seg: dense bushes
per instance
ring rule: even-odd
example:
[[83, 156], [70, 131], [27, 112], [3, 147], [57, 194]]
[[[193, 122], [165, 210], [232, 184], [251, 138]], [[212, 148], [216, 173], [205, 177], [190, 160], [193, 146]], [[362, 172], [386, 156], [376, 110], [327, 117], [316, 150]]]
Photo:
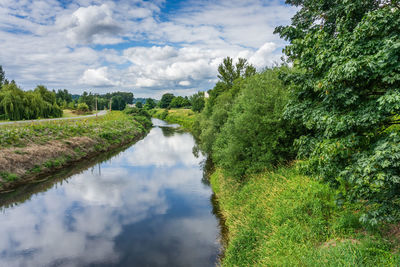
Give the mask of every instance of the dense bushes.
[[241, 91], [235, 100], [232, 109], [228, 114], [228, 119], [221, 129], [220, 133], [216, 135], [216, 140], [212, 150], [214, 161], [220, 164], [225, 169], [230, 171], [234, 176], [239, 177], [245, 174], [261, 171], [280, 162], [285, 162], [294, 158], [294, 150], [292, 144], [295, 136], [291, 135], [290, 125], [282, 117], [283, 111], [288, 99], [288, 91], [283, 85], [278, 76], [279, 69], [275, 68], [264, 72], [247, 79], [242, 85]]
[[215, 163], [225, 169], [233, 176], [240, 179], [247, 174], [258, 172], [281, 163], [292, 160], [295, 156], [295, 152], [293, 148], [293, 141], [297, 136], [293, 126], [283, 119], [283, 113], [289, 97], [289, 92], [278, 77], [280, 72], [289, 71], [286, 67], [269, 69], [249, 77], [239, 77], [231, 84], [221, 81], [209, 92], [211, 97], [207, 100], [204, 110], [195, 124], [194, 131], [200, 140], [200, 147], [210, 155]]
[[135, 120], [139, 122], [141, 124], [146, 128], [152, 127], [151, 116], [146, 110], [142, 108], [132, 107], [127, 107], [122, 111], [126, 114], [134, 116]]

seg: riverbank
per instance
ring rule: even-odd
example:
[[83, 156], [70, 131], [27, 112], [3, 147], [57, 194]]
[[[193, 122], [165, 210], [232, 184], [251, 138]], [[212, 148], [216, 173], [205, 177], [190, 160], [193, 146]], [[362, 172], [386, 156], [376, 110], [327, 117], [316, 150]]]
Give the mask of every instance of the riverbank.
[[359, 223], [360, 205], [337, 206], [335, 202], [335, 193], [330, 187], [311, 178], [300, 174], [295, 167], [283, 167], [271, 172], [267, 171], [251, 177], [245, 182], [240, 182], [225, 175], [223, 170], [219, 169], [211, 176], [210, 183], [217, 197], [221, 212], [225, 219], [228, 230], [228, 242], [222, 262], [222, 266], [400, 266], [400, 257], [398, 251], [400, 243], [398, 238], [400, 233], [397, 227], [382, 227], [378, 229], [366, 229]]
[[152, 115], [152, 116], [159, 119], [164, 120], [170, 123], [176, 123], [180, 125], [185, 129], [191, 131], [193, 127], [194, 122], [197, 115], [196, 113], [189, 109], [153, 109], [148, 112]]
[[[241, 181], [232, 178], [219, 168], [210, 176], [210, 181], [227, 228], [227, 243], [221, 265], [226, 266], [400, 266], [399, 247], [400, 227], [392, 225], [381, 226], [374, 229], [368, 229], [360, 223], [359, 217], [363, 210], [362, 203], [337, 205], [336, 200], [336, 192], [327, 184], [321, 182], [311, 177], [302, 175], [295, 165], [283, 167], [272, 171], [265, 171]], [[185, 116], [183, 111], [168, 112], [165, 117], [171, 122], [171, 118], [177, 117], [182, 121], [186, 121], [186, 129], [193, 130], [194, 117]], [[156, 110], [157, 117], [161, 115], [164, 111]]]
[[138, 123], [144, 119], [141, 116], [139, 120], [135, 120], [135, 116], [125, 114], [122, 112], [112, 112], [104, 116], [75, 120], [52, 121], [36, 123], [32, 123], [28, 125], [6, 125], [0, 127], [0, 192], [9, 191], [22, 184], [39, 179], [43, 176], [50, 173], [81, 160], [90, 158], [139, 139], [147, 133], [148, 123]]

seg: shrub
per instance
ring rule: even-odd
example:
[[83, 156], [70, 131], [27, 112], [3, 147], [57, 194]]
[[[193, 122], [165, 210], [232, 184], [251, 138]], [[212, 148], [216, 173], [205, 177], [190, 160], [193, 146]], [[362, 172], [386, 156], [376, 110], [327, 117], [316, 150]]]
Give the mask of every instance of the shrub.
[[77, 110], [80, 112], [88, 112], [89, 110], [89, 108], [87, 104], [85, 103], [79, 103], [77, 106]]
[[217, 136], [215, 144], [212, 149], [215, 163], [219, 164], [227, 170], [233, 175], [237, 177], [247, 174], [261, 171], [268, 167], [293, 159], [295, 154], [292, 144], [295, 137], [292, 133], [292, 127], [283, 118], [283, 112], [288, 100], [288, 90], [278, 78], [279, 68], [271, 69], [247, 79], [238, 97], [233, 105], [232, 111], [228, 113], [228, 119]]

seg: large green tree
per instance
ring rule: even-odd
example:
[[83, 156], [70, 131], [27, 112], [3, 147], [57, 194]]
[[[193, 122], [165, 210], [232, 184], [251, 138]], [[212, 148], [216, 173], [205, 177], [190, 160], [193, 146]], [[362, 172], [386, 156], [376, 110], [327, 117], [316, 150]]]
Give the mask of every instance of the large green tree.
[[170, 104], [175, 97], [172, 93], [165, 93], [167, 94], [163, 94], [159, 104], [161, 108], [168, 108]]
[[190, 102], [188, 98], [186, 97], [178, 96], [173, 98], [169, 106], [169, 107], [173, 108], [177, 108], [188, 107], [190, 106]]
[[154, 109], [152, 108], [156, 107], [156, 101], [155, 103], [154, 99], [150, 98], [147, 98], [145, 103], [144, 108], [149, 110], [150, 109]]
[[363, 220], [375, 223], [382, 219], [391, 220], [400, 219], [400, 131], [394, 126], [399, 123], [400, 100], [400, 7], [398, 0], [287, 0], [286, 3], [298, 6], [300, 10], [292, 19], [292, 25], [276, 28], [276, 32], [291, 43], [283, 50], [293, 65], [295, 72], [285, 76], [285, 80], [291, 84], [293, 98], [286, 111], [286, 117], [308, 128], [308, 133], [298, 140], [300, 157], [309, 158], [307, 169], [323, 179], [339, 187], [348, 199], [363, 200], [371, 212], [363, 216]]
[[201, 112], [203, 109], [205, 105], [205, 96], [204, 92], [198, 92], [190, 97], [191, 107], [192, 105], [191, 109], [196, 112]]

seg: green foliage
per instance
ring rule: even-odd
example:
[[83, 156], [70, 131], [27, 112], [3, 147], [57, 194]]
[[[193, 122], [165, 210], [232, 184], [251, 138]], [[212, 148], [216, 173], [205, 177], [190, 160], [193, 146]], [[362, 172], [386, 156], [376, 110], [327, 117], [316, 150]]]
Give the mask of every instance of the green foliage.
[[[146, 129], [152, 127], [151, 116], [149, 113], [146, 109], [144, 109], [136, 107], [127, 107], [123, 112], [126, 114], [132, 115], [134, 119], [146, 128]], [[136, 104], [139, 103], [138, 101]]]
[[248, 64], [247, 60], [243, 58], [239, 58], [237, 63], [233, 66], [233, 59], [229, 57], [228, 57], [223, 60], [223, 62], [218, 67], [218, 78], [223, 82], [229, 86], [232, 86], [234, 81], [239, 78], [242, 77], [249, 77], [255, 74], [256, 70], [254, 66]]
[[161, 113], [160, 118], [160, 119], [164, 120], [164, 118], [165, 120], [168, 115], [168, 110], [165, 110]]
[[[230, 172], [230, 174], [236, 177], [241, 177], [246, 174], [263, 171], [263, 170], [279, 163], [287, 162], [293, 159], [295, 155], [293, 147], [293, 141], [296, 136], [292, 134], [294, 127], [290, 125], [287, 121], [283, 120], [283, 112], [288, 100], [288, 90], [278, 78], [278, 72], [281, 71], [277, 68], [267, 70], [261, 74], [257, 74], [250, 78], [246, 79], [237, 98], [234, 103], [231, 112], [229, 112], [227, 121], [222, 127], [220, 133], [216, 135], [216, 141], [212, 148], [212, 153], [214, 162]], [[219, 114], [217, 109], [214, 114]]]
[[77, 106], [77, 110], [81, 112], [88, 112], [89, 110], [89, 108], [87, 104], [83, 102], [84, 103], [79, 103]]
[[187, 97], [177, 96], [179, 97], [174, 97], [170, 103], [169, 107], [171, 108], [175, 108], [190, 107], [190, 104], [191, 106], [189, 99]]
[[57, 103], [59, 106], [63, 106], [63, 108], [69, 106], [67, 105], [73, 101], [72, 96], [68, 91], [69, 90], [64, 89], [64, 90], [59, 89], [56, 94], [56, 99]]
[[67, 108], [71, 109], [75, 109], [77, 106], [76, 107], [76, 102], [73, 100], [72, 102], [68, 103]]
[[391, 221], [400, 219], [400, 197], [399, 132], [390, 130], [392, 125], [399, 123], [400, 101], [400, 35], [400, 10], [398, 1], [379, 1], [375, 0], [359, 1], [304, 1], [292, 0], [286, 2], [301, 7], [300, 11], [296, 14], [290, 26], [279, 27], [275, 30], [292, 43], [284, 49], [296, 71], [283, 78], [291, 85], [293, 99], [288, 106], [285, 117], [295, 123], [306, 126], [309, 132], [297, 141], [300, 157], [309, 160], [305, 166], [307, 170], [333, 185], [339, 186], [347, 200], [361, 200], [370, 208], [370, 212], [364, 216], [363, 220], [374, 224], [381, 220]]
[[0, 173], [0, 178], [5, 181], [7, 182], [11, 182], [16, 180], [18, 179], [18, 175], [13, 173], [1, 172]]
[[136, 104], [135, 104], [137, 108], [142, 108], [143, 106], [142, 102], [136, 102]]
[[220, 81], [219, 80], [213, 89], [208, 91], [209, 97], [205, 103], [204, 109], [194, 124], [193, 129], [194, 134], [200, 139], [200, 148], [211, 155], [213, 145], [222, 127], [228, 119], [228, 114], [230, 111], [237, 95], [246, 79], [257, 73], [255, 69], [252, 65], [249, 65], [246, 59], [240, 58], [234, 67], [232, 58], [228, 57], [219, 65], [218, 69]]
[[249, 77], [238, 77], [231, 86], [223, 82], [218, 82], [214, 88], [208, 92], [210, 96], [206, 101], [205, 107], [198, 118], [193, 127], [194, 133], [200, 140], [200, 148], [211, 156], [215, 164], [229, 170], [231, 175], [240, 178], [247, 174], [261, 171], [280, 163], [288, 162], [296, 156], [293, 147], [293, 141], [298, 135], [297, 127], [283, 119], [283, 113], [288, 100], [288, 91], [277, 76], [281, 72], [290, 70], [286, 67], [265, 70], [263, 73], [253, 75]]
[[144, 108], [148, 110], [152, 109], [156, 107], [156, 101], [155, 103], [154, 99], [150, 98], [147, 98], [145, 103]]
[[172, 100], [173, 100], [175, 96], [174, 95], [170, 93], [166, 93], [165, 95], [164, 93], [159, 103], [159, 106], [162, 108], [167, 108], [169, 107]]
[[0, 91], [1, 89], [1, 88], [5, 82], [6, 76], [5, 78], [5, 73], [1, 65], [0, 66]]
[[204, 92], [198, 92], [190, 97], [191, 109], [196, 112], [200, 112], [204, 109], [205, 103], [205, 99]]
[[86, 103], [91, 111], [96, 108], [96, 99], [97, 101], [97, 110], [110, 109], [110, 100], [111, 102], [111, 108], [114, 110], [123, 110], [127, 104], [133, 104], [133, 93], [123, 92], [117, 92], [109, 93], [101, 95], [93, 94], [91, 92], [87, 93], [86, 90], [80, 97], [79, 95], [78, 103]]
[[150, 128], [152, 125], [151, 119], [146, 116], [140, 115], [138, 115], [134, 117], [137, 122], [138, 122], [146, 128]]
[[33, 143], [42, 144], [55, 140], [63, 140], [77, 136], [87, 136], [91, 138], [98, 136], [102, 133], [111, 133], [110, 139], [105, 138], [107, 141], [117, 139], [123, 140], [135, 133], [139, 131], [144, 131], [145, 128], [135, 120], [135, 116], [147, 117], [150, 121], [150, 115], [143, 110], [136, 114], [125, 114], [122, 112], [114, 111], [103, 116], [82, 119], [70, 120], [48, 121], [29, 124], [5, 125], [0, 127], [0, 147], [23, 147]]
[[15, 83], [10, 83], [3, 86], [0, 92], [0, 116], [10, 120], [15, 120], [34, 119], [41, 118], [62, 117], [62, 111], [56, 102], [55, 93], [49, 91], [43, 86], [39, 86], [33, 91], [29, 91], [25, 92], [18, 87]]
[[185, 129], [193, 131], [193, 126], [197, 116], [198, 115], [191, 110], [189, 109], [169, 109], [171, 110], [163, 109], [153, 109], [151, 112], [152, 116], [166, 121], [170, 123], [176, 123], [183, 127]]
[[113, 110], [124, 110], [126, 106], [127, 103], [122, 96], [118, 95], [112, 98], [112, 105], [111, 105]]
[[219, 82], [216, 85], [213, 89], [209, 91], [210, 96], [205, 103], [205, 107], [194, 124], [194, 135], [200, 139], [200, 148], [204, 151], [212, 156], [212, 147], [222, 127], [226, 122], [230, 111], [237, 95], [245, 81], [246, 80], [240, 78], [236, 79], [232, 87], [228, 87], [225, 83]]

